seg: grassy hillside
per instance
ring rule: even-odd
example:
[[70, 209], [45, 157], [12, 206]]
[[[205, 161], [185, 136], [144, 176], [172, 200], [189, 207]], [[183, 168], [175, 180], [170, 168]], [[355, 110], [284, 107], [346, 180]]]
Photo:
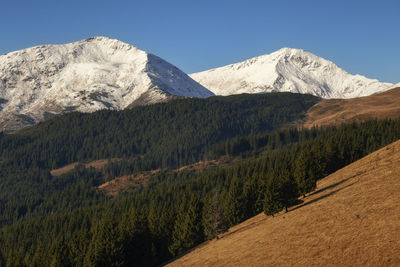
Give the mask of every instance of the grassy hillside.
[[328, 266], [400, 266], [400, 194], [400, 140], [355, 162], [319, 181], [315, 191], [307, 195], [302, 204], [290, 208], [288, 213], [283, 212], [273, 217], [260, 214], [232, 228], [218, 239], [207, 242], [167, 266]]
[[324, 99], [310, 108], [307, 112], [304, 127], [335, 125], [339, 125], [343, 123], [348, 123], [356, 121], [363, 121], [371, 119], [381, 119], [396, 118], [400, 117], [400, 88], [395, 88], [384, 92], [376, 94], [370, 96], [350, 99]]

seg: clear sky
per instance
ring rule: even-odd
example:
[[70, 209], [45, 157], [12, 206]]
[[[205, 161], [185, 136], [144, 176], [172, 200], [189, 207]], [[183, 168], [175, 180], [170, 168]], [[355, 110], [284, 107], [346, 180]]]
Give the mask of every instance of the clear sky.
[[118, 39], [160, 56], [188, 73], [200, 71], [241, 61], [259, 55], [270, 53], [282, 47], [301, 48], [332, 61], [349, 72], [388, 82], [400, 82], [400, 0], [294, 0], [257, 1], [247, 0], [238, 1], [213, 0], [182, 1], [166, 0], [140, 1], [130, 0], [92, 0], [71, 0], [67, 1], [57, 0], [0, 0], [0, 54], [41, 44], [73, 42], [93, 36], [100, 35]]

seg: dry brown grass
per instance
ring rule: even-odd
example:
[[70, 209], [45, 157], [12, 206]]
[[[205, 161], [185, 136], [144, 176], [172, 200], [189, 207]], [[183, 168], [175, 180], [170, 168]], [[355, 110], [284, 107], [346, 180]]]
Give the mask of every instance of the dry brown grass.
[[232, 228], [219, 239], [207, 242], [170, 264], [172, 266], [400, 266], [400, 140], [350, 165], [319, 181], [316, 191], [305, 197], [304, 203], [292, 208], [288, 213], [281, 213], [277, 216], [270, 217], [260, 214]]
[[113, 197], [117, 196], [119, 192], [123, 191], [127, 191], [131, 188], [134, 188], [140, 186], [146, 186], [150, 177], [156, 174], [161, 170], [159, 169], [155, 170], [151, 170], [153, 171], [144, 172], [136, 175], [127, 175], [119, 177], [118, 177], [103, 184], [99, 186], [98, 185], [98, 189], [106, 195]]
[[224, 156], [220, 158], [215, 160], [202, 161], [184, 166], [178, 169], [172, 170], [176, 172], [185, 171], [201, 171], [208, 168], [218, 167], [219, 168], [226, 168], [235, 164], [239, 162], [243, 161], [243, 159], [237, 158], [231, 158]]
[[79, 163], [78, 162], [74, 162], [74, 163], [69, 164], [60, 168], [51, 170], [50, 173], [53, 176], [59, 176], [63, 174], [67, 173], [74, 169]]
[[[52, 176], [59, 176], [63, 174], [67, 173], [74, 169], [79, 163], [80, 162], [76, 162], [69, 164], [60, 168], [51, 170], [50, 172]], [[85, 163], [81, 163], [84, 164], [86, 168], [95, 167], [93, 168], [100, 169], [102, 168], [108, 163], [108, 159], [100, 159], [102, 160], [97, 160]], [[113, 159], [111, 159], [112, 162], [117, 161], [120, 159], [115, 158]]]
[[[154, 175], [158, 173], [160, 169], [144, 172], [137, 174], [127, 175], [118, 177], [99, 186], [98, 189], [105, 194], [113, 197], [117, 196], [119, 192], [123, 192], [128, 191], [142, 185], [146, 186], [150, 178]], [[236, 158], [231, 159], [226, 157], [221, 158], [216, 160], [203, 161], [181, 167], [181, 168], [169, 171], [171, 172], [180, 172], [185, 171], [192, 172], [190, 171], [196, 172], [201, 171], [208, 168], [225, 168], [234, 164], [240, 161], [242, 159]]]
[[[122, 176], [118, 177], [99, 186], [98, 185], [98, 189], [105, 194], [109, 196], [113, 197], [117, 196], [119, 192], [126, 191], [131, 189], [142, 185], [146, 186], [148, 181], [150, 177], [154, 175], [160, 171], [160, 169], [148, 171], [137, 174], [127, 175]], [[181, 167], [180, 169], [171, 170], [171, 172], [192, 171], [201, 171], [207, 168], [214, 168], [212, 167], [224, 168], [233, 165], [241, 160], [237, 158], [230, 159], [232, 158], [222, 157], [217, 160], [212, 160], [199, 162]], [[52, 176], [59, 176], [63, 174], [67, 173], [73, 170], [80, 162], [75, 162], [59, 168], [50, 171]], [[108, 159], [102, 159], [84, 163], [86, 168], [93, 167], [97, 169], [101, 169], [108, 163]], [[114, 162], [121, 160], [117, 158], [114, 158], [110, 160]]]
[[309, 128], [313, 126], [334, 125], [356, 121], [360, 121], [374, 118], [378, 119], [391, 118], [396, 118], [400, 117], [400, 88], [395, 88], [382, 93], [377, 94], [365, 97], [349, 99], [324, 99], [309, 109], [306, 115], [306, 121], [303, 126]]

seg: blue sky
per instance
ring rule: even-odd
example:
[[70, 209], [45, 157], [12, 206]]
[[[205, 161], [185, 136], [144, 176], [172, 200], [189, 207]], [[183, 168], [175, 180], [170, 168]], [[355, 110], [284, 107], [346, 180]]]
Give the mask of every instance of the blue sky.
[[357, 73], [386, 82], [400, 82], [400, 0], [378, 0], [374, 1], [342, 0], [253, 1], [249, 0], [179, 1], [170, 0], [158, 1], [133, 1], [123, 0], [105, 1], [101, 0], [91, 1], [79, 0], [59, 1], [1, 0], [0, 27], [0, 54], [41, 44], [71, 42], [99, 35], [116, 38], [162, 57], [188, 73], [200, 71], [241, 61], [259, 55], [270, 53], [282, 47], [302, 48], [332, 61], [351, 73]]

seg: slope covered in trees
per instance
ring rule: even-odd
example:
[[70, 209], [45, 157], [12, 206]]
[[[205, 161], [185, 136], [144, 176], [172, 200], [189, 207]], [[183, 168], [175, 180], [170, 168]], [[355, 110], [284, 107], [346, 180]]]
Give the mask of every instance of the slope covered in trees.
[[[289, 127], [292, 122], [301, 119], [306, 109], [318, 100], [314, 97], [289, 94], [271, 94], [271, 95], [219, 97], [205, 100], [187, 99], [120, 112], [104, 111], [91, 114], [68, 114], [14, 135], [0, 136], [0, 266], [112, 266], [157, 265], [178, 255], [198, 244], [223, 232], [228, 228], [262, 211], [272, 214], [295, 203], [298, 196], [306, 194], [314, 188], [317, 180], [383, 146], [400, 138], [400, 120], [371, 121], [321, 129], [302, 130]], [[121, 174], [128, 174], [157, 168], [163, 169], [151, 177], [145, 185], [110, 199], [96, 189], [100, 184]], [[224, 168], [210, 168], [200, 172], [188, 170], [173, 172], [168, 169], [207, 158], [222, 157], [242, 157], [246, 160]], [[111, 161], [102, 169], [86, 168], [79, 163], [73, 171], [53, 177], [49, 170], [77, 161], [118, 157], [117, 161]]]
[[[97, 181], [92, 178], [100, 175], [97, 171], [79, 166], [72, 172], [55, 178], [49, 178], [48, 185], [54, 184], [54, 189], [47, 191], [50, 196], [42, 195], [35, 207], [24, 208], [29, 212], [20, 214], [18, 219], [10, 217], [0, 231], [1, 255], [12, 267], [19, 263], [29, 265], [55, 265], [68, 263], [79, 266], [88, 266], [111, 265], [111, 261], [123, 265], [157, 265], [214, 236], [232, 226], [262, 211], [268, 212], [267, 205], [276, 207], [272, 213], [292, 204], [287, 201], [307, 192], [310, 187], [302, 186], [302, 173], [306, 172], [310, 173], [311, 183], [388, 143], [400, 137], [400, 121], [373, 121], [360, 124], [355, 124], [322, 130], [285, 130], [281, 132], [281, 144], [279, 149], [270, 149], [266, 145], [264, 151], [254, 158], [224, 169], [209, 169], [202, 172], [176, 172], [162, 171], [150, 180], [147, 187], [139, 189], [132, 193], [122, 194], [112, 200], [107, 200], [93, 188]], [[303, 141], [290, 143], [287, 139], [289, 131], [294, 135], [314, 137]], [[310, 151], [308, 160], [315, 163], [311, 169], [299, 161], [298, 155], [308, 154], [304, 151]], [[277, 183], [275, 192], [280, 197], [273, 199], [269, 198], [271, 186]], [[26, 199], [24, 203], [31, 203], [39, 197], [34, 194]], [[288, 182], [292, 191], [281, 190]], [[5, 208], [11, 207], [13, 203], [5, 203]], [[8, 211], [22, 210], [16, 206]], [[70, 202], [74, 199], [82, 203]], [[85, 179], [92, 179], [88, 184]]]
[[[207, 99], [179, 99], [164, 103], [136, 108], [119, 112], [115, 111], [101, 111], [89, 114], [73, 113], [58, 117], [12, 135], [0, 135], [0, 226], [32, 214], [50, 213], [77, 202], [73, 201], [54, 204], [55, 209], [48, 208], [45, 203], [54, 203], [50, 199], [61, 194], [73, 194], [84, 195], [97, 194], [93, 187], [105, 182], [97, 179], [99, 174], [86, 173], [70, 174], [65, 178], [53, 179], [49, 173], [50, 169], [78, 161], [86, 161], [96, 159], [119, 158], [121, 162], [108, 166], [107, 173], [111, 178], [121, 174], [161, 168], [173, 168], [204, 159], [207, 152], [215, 143], [237, 136], [270, 131], [303, 118], [305, 111], [320, 99], [312, 96], [286, 93], [287, 94], [251, 95], [243, 95], [227, 97], [215, 97]], [[81, 182], [84, 189], [77, 186], [72, 180], [78, 181], [78, 177], [82, 177]], [[79, 196], [71, 197], [79, 200]], [[76, 178], [69, 178], [73, 174]], [[81, 206], [86, 206], [83, 201]]]
[[179, 99], [168, 102], [121, 111], [102, 111], [89, 114], [72, 113], [59, 117], [12, 135], [7, 135], [0, 137], [0, 157], [3, 165], [7, 164], [17, 167], [27, 167], [36, 166], [40, 168], [53, 168], [60, 167], [72, 162], [108, 158], [136, 157], [136, 165], [139, 170], [163, 167], [176, 167], [200, 160], [206, 150], [216, 143], [237, 136], [261, 133], [272, 130], [303, 119], [307, 109], [320, 100], [316, 97], [309, 95], [283, 93], [263, 95], [240, 95], [225, 97], [213, 97], [206, 99]]

